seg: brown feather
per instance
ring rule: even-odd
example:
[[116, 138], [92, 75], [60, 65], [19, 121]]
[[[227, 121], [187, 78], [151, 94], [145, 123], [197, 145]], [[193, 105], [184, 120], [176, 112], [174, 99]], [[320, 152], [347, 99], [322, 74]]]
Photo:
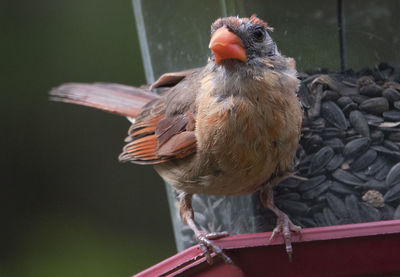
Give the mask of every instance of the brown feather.
[[[120, 157], [122, 161], [129, 161], [135, 163], [144, 163], [144, 158], [146, 164], [155, 164], [164, 162], [168, 160], [184, 157], [196, 152], [196, 140], [190, 139], [183, 142], [187, 143], [180, 146], [175, 144], [179, 139], [183, 139], [186, 135], [189, 139], [188, 133], [182, 136], [179, 135], [186, 131], [194, 131], [195, 127], [195, 108], [195, 101], [198, 90], [193, 84], [196, 84], [201, 73], [201, 69], [194, 69], [175, 73], [169, 73], [162, 77], [153, 85], [156, 87], [163, 85], [171, 84], [177, 82], [177, 84], [166, 92], [158, 99], [153, 100], [142, 107], [142, 111], [136, 118], [136, 122], [131, 125], [128, 132], [128, 136], [125, 140], [128, 144], [124, 147], [123, 152]], [[140, 151], [146, 151], [154, 151], [155, 155], [149, 160], [147, 156], [143, 157], [139, 155]], [[148, 137], [156, 138], [157, 143], [149, 144], [143, 140]], [[166, 143], [168, 143], [167, 147], [161, 149], [162, 156], [159, 153], [159, 148]], [[172, 75], [173, 79], [169, 79]], [[178, 78], [174, 77], [181, 76]], [[178, 136], [178, 138], [173, 137]]]
[[152, 89], [162, 87], [169, 86], [173, 86], [177, 84], [187, 76], [200, 69], [198, 68], [192, 68], [194, 69], [190, 69], [178, 72], [174, 72], [166, 73], [160, 76], [158, 80], [157, 80], [152, 84], [150, 88]]
[[132, 133], [131, 136], [135, 137], [141, 135], [150, 133], [154, 133], [155, 129], [155, 127], [153, 124], [152, 126], [144, 127]]
[[158, 95], [154, 94], [147, 90], [118, 84], [113, 84], [97, 83], [93, 84], [77, 83], [67, 83], [51, 90], [50, 94], [53, 101], [57, 101], [71, 103], [88, 106], [124, 116], [135, 117], [140, 113], [142, 107], [151, 100], [158, 99]]
[[153, 145], [153, 143], [156, 144], [157, 140], [157, 138], [153, 135], [149, 135], [151, 136], [146, 136], [135, 140], [129, 143], [127, 146], [143, 147], [147, 145]]
[[128, 134], [133, 136], [134, 133], [143, 128], [152, 127], [155, 129], [159, 121], [164, 118], [164, 115], [162, 113], [161, 115], [155, 116], [153, 117], [140, 119], [136, 118], [136, 122], [131, 125], [128, 131]]
[[147, 155], [149, 154], [154, 155], [154, 149], [150, 148], [139, 148], [141, 149], [136, 149], [136, 151], [134, 153], [135, 157], [138, 157], [143, 155]]
[[158, 141], [158, 147], [159, 147], [174, 136], [180, 133], [184, 130], [186, 125], [188, 121], [188, 118], [184, 115], [176, 115], [178, 116], [164, 118], [159, 122], [155, 131], [155, 136], [157, 137]]
[[157, 153], [160, 157], [171, 157], [180, 159], [186, 157], [195, 152], [196, 148], [196, 137], [194, 131], [186, 131], [173, 136], [167, 141], [158, 148]]
[[254, 24], [264, 26], [262, 27], [267, 28], [268, 24], [267, 26], [267, 23], [260, 19], [254, 14], [252, 15], [251, 15], [250, 19], [253, 23]]
[[163, 159], [159, 159], [158, 155], [156, 154], [157, 138], [153, 135], [149, 135], [132, 141], [123, 148], [123, 153], [119, 156], [119, 160], [123, 162], [129, 161], [134, 163], [143, 164], [154, 164], [159, 163], [164, 161]]

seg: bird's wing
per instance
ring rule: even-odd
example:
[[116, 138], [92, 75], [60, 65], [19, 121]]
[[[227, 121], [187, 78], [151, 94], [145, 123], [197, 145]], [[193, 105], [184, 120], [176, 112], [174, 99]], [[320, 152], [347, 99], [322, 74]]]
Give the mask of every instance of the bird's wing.
[[[64, 84], [51, 90], [51, 100], [88, 106], [125, 116], [129, 118], [134, 118], [133, 123], [129, 130], [129, 135], [125, 141], [129, 143], [124, 147], [123, 152], [120, 156], [120, 161], [129, 161], [140, 164], [156, 164], [172, 159], [185, 157], [195, 152], [196, 144], [194, 133], [193, 111], [192, 107], [195, 99], [197, 85], [193, 84], [202, 69], [192, 69], [184, 71], [164, 74], [151, 86], [146, 86], [138, 88], [118, 84], [96, 83], [92, 84], [82, 83], [70, 83]], [[150, 92], [150, 88], [162, 88], [163, 92], [162, 96]]]
[[[123, 148], [123, 152], [119, 157], [121, 161], [128, 161], [140, 164], [158, 164], [173, 159], [178, 159], [186, 157], [196, 152], [195, 121], [195, 101], [199, 86], [197, 83], [202, 70], [196, 69], [195, 70], [185, 71], [190, 73], [183, 78], [181, 78], [176, 85], [164, 93], [160, 99], [153, 100], [143, 107], [141, 113], [136, 117], [135, 121], [130, 127], [126, 141], [128, 144]], [[167, 76], [168, 74], [162, 75]]]
[[142, 108], [142, 112], [136, 117], [134, 122], [129, 129], [128, 136], [124, 141], [128, 143], [124, 146], [122, 154], [118, 157], [120, 161], [128, 161], [139, 164], [156, 164], [165, 161], [156, 154], [157, 142], [157, 138], [155, 135], [155, 131], [158, 124], [161, 120], [165, 118], [165, 102], [161, 99], [157, 99], [147, 104]]

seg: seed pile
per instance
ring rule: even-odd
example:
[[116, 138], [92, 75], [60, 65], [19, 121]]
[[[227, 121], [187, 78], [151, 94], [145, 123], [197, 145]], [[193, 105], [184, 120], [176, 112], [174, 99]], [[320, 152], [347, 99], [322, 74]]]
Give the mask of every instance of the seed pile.
[[293, 221], [305, 227], [309, 227], [364, 222], [400, 218], [400, 68], [381, 63], [377, 68], [356, 73], [336, 74], [302, 74], [302, 83], [298, 95], [304, 107], [305, 115], [301, 139], [294, 168], [300, 176], [308, 177], [308, 181], [287, 180], [276, 187], [276, 204], [290, 215]]

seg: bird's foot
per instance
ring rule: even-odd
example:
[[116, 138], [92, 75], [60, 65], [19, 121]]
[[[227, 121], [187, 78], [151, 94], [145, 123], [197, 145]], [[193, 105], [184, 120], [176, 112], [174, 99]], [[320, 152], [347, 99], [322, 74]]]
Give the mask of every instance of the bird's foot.
[[291, 234], [292, 231], [298, 233], [301, 237], [301, 232], [302, 228], [300, 226], [293, 224], [289, 218], [285, 213], [281, 212], [278, 216], [277, 220], [277, 224], [272, 233], [270, 237], [270, 241], [274, 238], [276, 234], [281, 233], [282, 233], [283, 238], [286, 246], [286, 251], [289, 257], [289, 261], [292, 262], [292, 256], [293, 250], [291, 242], [292, 241]]
[[226, 232], [217, 232], [207, 233], [203, 231], [199, 230], [194, 221], [194, 214], [191, 203], [192, 199], [192, 194], [187, 194], [183, 193], [181, 196], [180, 205], [180, 214], [182, 219], [189, 227], [194, 232], [196, 240], [197, 240], [205, 256], [208, 263], [213, 264], [212, 253], [216, 255], [221, 257], [225, 262], [229, 264], [233, 264], [233, 262], [223, 251], [220, 247], [210, 240], [214, 240], [225, 237], [230, 235]]
[[233, 262], [230, 257], [226, 255], [220, 247], [210, 240], [213, 240], [228, 236], [230, 235], [226, 232], [221, 232], [215, 233], [217, 232], [207, 233], [202, 232], [196, 236], [196, 240], [197, 240], [206, 258], [207, 262], [211, 265], [213, 261], [211, 254], [214, 253], [222, 258], [225, 262], [229, 264], [233, 264]]

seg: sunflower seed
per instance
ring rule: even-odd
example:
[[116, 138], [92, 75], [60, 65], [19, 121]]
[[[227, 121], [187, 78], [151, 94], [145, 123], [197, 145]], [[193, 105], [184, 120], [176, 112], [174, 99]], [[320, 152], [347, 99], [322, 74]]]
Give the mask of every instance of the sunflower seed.
[[392, 121], [400, 121], [400, 111], [392, 110], [388, 110], [390, 111], [383, 112], [383, 117], [385, 120]]
[[338, 128], [325, 128], [321, 134], [321, 136], [323, 139], [327, 139], [338, 138], [344, 138], [346, 134], [345, 131]]
[[351, 103], [354, 103], [352, 99], [348, 96], [343, 96], [341, 97], [336, 101], [338, 106], [341, 108], [343, 108], [347, 105]]
[[400, 206], [399, 204], [395, 211], [393, 217], [393, 219], [400, 219]]
[[345, 184], [357, 186], [361, 186], [363, 182], [358, 178], [352, 174], [346, 171], [341, 169], [337, 169], [336, 171], [332, 173], [332, 177], [341, 182]]
[[340, 167], [340, 166], [344, 161], [344, 157], [340, 154], [338, 154], [334, 156], [333, 157], [330, 161], [326, 166], [326, 169], [329, 171], [333, 171]]
[[388, 173], [386, 177], [386, 178], [385, 182], [388, 187], [392, 187], [394, 185], [398, 183], [400, 183], [400, 162], [391, 167], [391, 168]]
[[369, 180], [371, 178], [368, 176], [363, 172], [359, 171], [360, 172], [352, 172], [354, 176], [355, 176], [361, 180], [365, 182]]
[[325, 128], [326, 124], [326, 120], [323, 118], [319, 117], [317, 118], [310, 123], [310, 125], [312, 128], [316, 128], [320, 129], [321, 128]]
[[[378, 128], [384, 132], [389, 133], [400, 132], [400, 128], [397, 122], [384, 122], [380, 124], [379, 124]], [[396, 127], [393, 127], [393, 125], [396, 125]]]
[[382, 94], [389, 102], [393, 102], [398, 101], [400, 100], [400, 92], [392, 88], [388, 88], [384, 90]]
[[327, 165], [334, 155], [334, 151], [331, 147], [327, 146], [326, 146], [322, 148], [316, 153], [315, 153], [311, 162], [309, 170], [309, 174], [313, 174], [319, 171]]
[[353, 194], [355, 193], [355, 191], [347, 185], [340, 182], [334, 181], [333, 181], [329, 189], [331, 191], [340, 194], [344, 195]]
[[400, 151], [400, 146], [399, 146], [395, 143], [389, 140], [384, 140], [383, 142], [383, 146], [391, 150], [396, 151]]
[[400, 110], [400, 101], [395, 101], [393, 105], [396, 109]]
[[342, 109], [344, 114], [347, 116], [353, 111], [357, 109], [358, 107], [359, 106], [355, 103], [351, 103], [347, 105]]
[[400, 132], [394, 132], [392, 133], [391, 133], [388, 135], [388, 139], [393, 141], [396, 142], [400, 142]]
[[365, 171], [365, 174], [368, 176], [374, 176], [378, 171], [384, 167], [384, 163], [382, 159], [383, 158], [378, 157]]
[[342, 111], [334, 102], [330, 101], [326, 101], [325, 103], [324, 101], [321, 107], [321, 115], [329, 122], [336, 127], [342, 130], [346, 130], [348, 126], [345, 116]]
[[384, 201], [387, 202], [391, 202], [399, 200], [400, 196], [400, 183], [398, 183], [395, 185], [385, 193], [384, 197]]
[[355, 196], [351, 194], [345, 197], [345, 205], [348, 213], [353, 223], [358, 223], [362, 221], [359, 209], [358, 202], [359, 202], [356, 196]]
[[[400, 126], [400, 121], [395, 122], [385, 121], [387, 122], [383, 122], [378, 125], [379, 128], [384, 129], [384, 130], [390, 128], [397, 129], [399, 128], [395, 128]], [[395, 131], [397, 131], [396, 129]]]
[[320, 184], [327, 179], [325, 175], [321, 175], [310, 178], [309, 180], [305, 181], [304, 182], [300, 184], [298, 188], [300, 192], [304, 192], [306, 191], [314, 188]]
[[399, 161], [400, 159], [400, 152], [396, 151], [391, 151], [393, 150], [388, 149], [385, 147], [378, 145], [376, 146], [372, 146], [370, 147], [378, 152], [382, 153], [388, 157], [394, 160]]
[[366, 119], [368, 124], [374, 126], [378, 126], [380, 123], [384, 122], [383, 118], [379, 116], [374, 115], [366, 113], [365, 115], [364, 113], [364, 115]]
[[368, 190], [370, 189], [377, 190], [385, 190], [387, 186], [386, 186], [385, 182], [376, 180], [374, 179], [370, 179], [370, 180], [364, 183], [363, 183], [362, 187]]
[[357, 110], [350, 112], [349, 119], [350, 123], [355, 130], [362, 135], [366, 137], [369, 137], [370, 135], [370, 130], [366, 118], [365, 120], [365, 116], [359, 111]]
[[318, 212], [321, 212], [322, 211], [325, 206], [326, 208], [326, 203], [324, 203], [320, 201], [318, 202], [314, 202], [310, 208], [310, 214], [314, 214]]
[[388, 173], [390, 169], [390, 167], [388, 163], [384, 163], [382, 168], [377, 173], [374, 177], [378, 180], [381, 181], [385, 180]]
[[314, 213], [314, 218], [315, 222], [319, 225], [317, 226], [327, 226], [328, 224], [325, 219], [324, 215], [321, 213], [317, 213], [315, 215]]
[[382, 218], [382, 220], [389, 220], [394, 219], [394, 213], [395, 211], [393, 207], [389, 205], [385, 204], [380, 210]]
[[305, 191], [302, 195], [304, 199], [313, 199], [317, 197], [327, 190], [328, 190], [331, 185], [332, 181], [328, 180], [320, 184], [316, 187], [312, 189]]
[[353, 101], [358, 104], [360, 104], [366, 100], [370, 98], [369, 97], [362, 95], [358, 94], [354, 94], [356, 95], [351, 95], [349, 96], [352, 100]]
[[360, 88], [360, 94], [363, 95], [370, 97], [375, 97], [382, 96], [382, 88], [379, 86], [375, 84], [371, 84]]
[[374, 97], [376, 98], [371, 98], [367, 100], [366, 100], [360, 104], [359, 108], [364, 111], [368, 113], [375, 114], [380, 114], [388, 110], [389, 108], [389, 104], [386, 98], [382, 97]]
[[374, 162], [377, 156], [377, 152], [375, 150], [369, 149], [369, 150], [360, 156], [350, 164], [350, 168], [354, 171], [358, 171], [363, 169], [367, 167]]
[[326, 199], [329, 207], [331, 208], [335, 215], [339, 217], [339, 218], [343, 218], [348, 217], [348, 213], [345, 206], [344, 202], [342, 200], [331, 193], [327, 192], [329, 193], [326, 193]]
[[307, 204], [306, 204], [302, 202], [290, 200], [284, 200], [286, 201], [279, 202], [281, 209], [289, 213], [290, 214], [303, 215], [307, 214], [310, 209]]
[[338, 138], [332, 138], [334, 139], [327, 140], [323, 142], [324, 145], [329, 146], [336, 152], [341, 152], [343, 150], [344, 146], [343, 141]]
[[316, 222], [312, 219], [307, 217], [298, 217], [299, 222], [302, 227], [314, 227], [318, 226]]
[[371, 137], [371, 144], [376, 145], [378, 145], [382, 143], [384, 139], [384, 135], [382, 131], [376, 130], [374, 130], [371, 134], [370, 139]]
[[334, 214], [331, 209], [327, 208], [324, 208], [323, 211], [323, 215], [328, 225], [336, 225], [340, 222], [339, 221]]
[[363, 138], [363, 136], [359, 134], [355, 134], [355, 135], [348, 136], [344, 138], [343, 137], [343, 142], [346, 144], [351, 141], [356, 139]]
[[291, 200], [300, 200], [301, 198], [300, 194], [295, 192], [290, 192], [288, 193], [279, 195], [275, 198], [277, 201], [288, 200], [288, 199]]
[[303, 138], [301, 142], [307, 152], [313, 152], [318, 149], [319, 149], [322, 144], [323, 140], [319, 135], [311, 135], [313, 136], [305, 137]]
[[343, 151], [343, 155], [346, 157], [356, 158], [357, 157], [368, 149], [369, 143], [369, 139], [367, 138], [358, 138], [360, 139], [356, 139], [349, 142], [345, 145]]
[[359, 205], [361, 217], [364, 219], [362, 220], [367, 222], [370, 221], [377, 221], [381, 219], [381, 215], [379, 211], [379, 210], [364, 202], [360, 202]]

